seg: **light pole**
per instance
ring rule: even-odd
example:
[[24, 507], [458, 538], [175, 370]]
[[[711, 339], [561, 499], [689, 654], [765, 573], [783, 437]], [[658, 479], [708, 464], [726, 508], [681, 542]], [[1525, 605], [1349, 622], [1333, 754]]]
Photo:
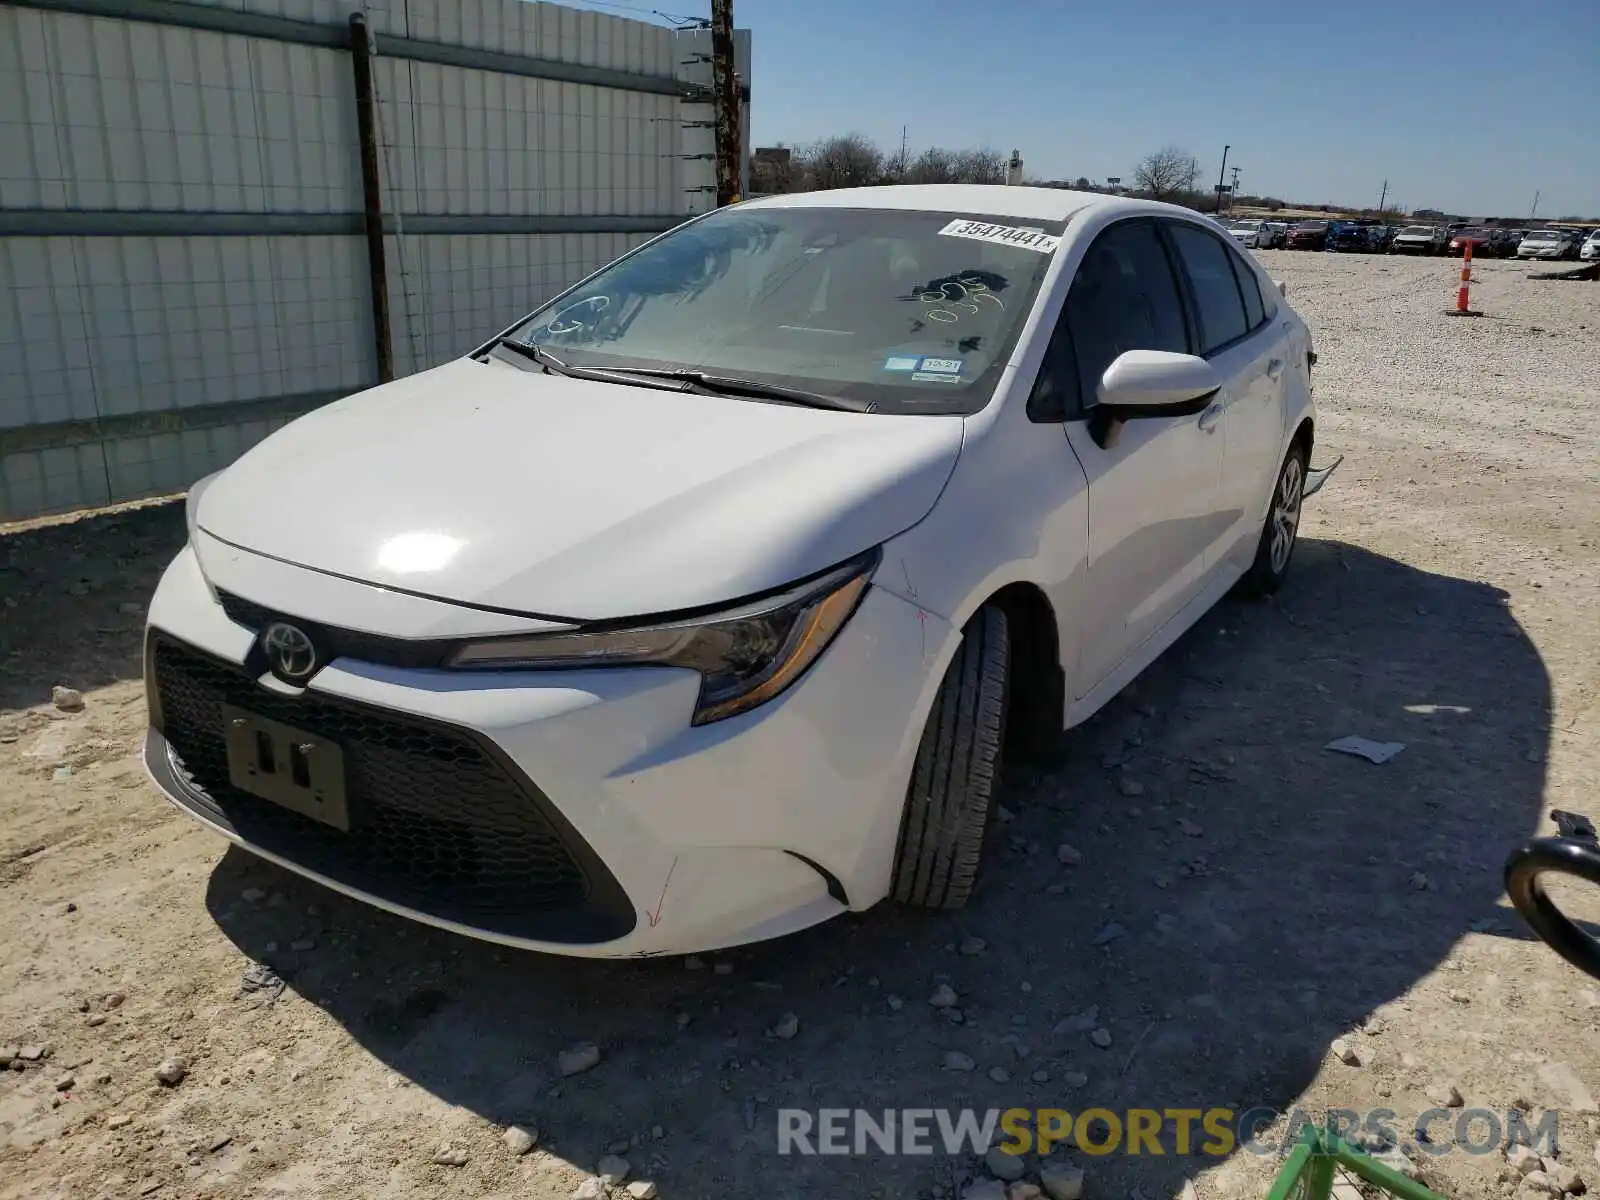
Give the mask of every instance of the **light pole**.
[[1221, 209], [1225, 176], [1227, 165], [1227, 157], [1231, 146], [1225, 144], [1221, 167], [1216, 188], [1216, 212], [1220, 213]]

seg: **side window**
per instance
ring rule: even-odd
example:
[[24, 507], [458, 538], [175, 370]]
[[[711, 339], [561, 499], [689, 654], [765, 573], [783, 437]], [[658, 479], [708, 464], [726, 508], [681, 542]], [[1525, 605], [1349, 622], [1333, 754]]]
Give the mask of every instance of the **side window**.
[[1202, 354], [1207, 354], [1245, 335], [1250, 328], [1238, 284], [1228, 258], [1230, 252], [1219, 240], [1200, 228], [1173, 221], [1167, 226], [1192, 286], [1199, 316]]
[[1069, 291], [1062, 318], [1069, 328], [1077, 365], [1083, 404], [1093, 404], [1103, 373], [1119, 355], [1130, 350], [1141, 349], [1188, 352], [1189, 344], [1182, 303], [1172, 265], [1153, 222], [1130, 220], [1103, 231], [1088, 250]]
[[1230, 252], [1229, 256], [1244, 303], [1249, 330], [1255, 330], [1264, 323], [1265, 315], [1262, 298], [1256, 274], [1237, 252]]
[[1043, 423], [1063, 421], [1079, 415], [1082, 404], [1079, 394], [1078, 375], [1070, 332], [1064, 317], [1058, 321], [1046, 351], [1040, 371], [1027, 403], [1026, 411], [1030, 420]]

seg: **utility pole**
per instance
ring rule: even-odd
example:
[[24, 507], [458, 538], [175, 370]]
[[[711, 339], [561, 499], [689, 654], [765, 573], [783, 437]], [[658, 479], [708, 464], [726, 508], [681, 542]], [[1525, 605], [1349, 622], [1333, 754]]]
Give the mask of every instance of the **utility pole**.
[[1541, 193], [1536, 190], [1528, 219], [1530, 226], [1534, 223], [1538, 205]]
[[715, 121], [717, 205], [722, 206], [737, 202], [741, 197], [742, 161], [741, 103], [735, 67], [733, 0], [711, 0], [711, 47]]
[[1221, 213], [1224, 185], [1227, 163], [1227, 157], [1231, 146], [1225, 145], [1222, 160], [1222, 166], [1220, 170], [1216, 187], [1216, 212]]
[[903, 183], [907, 168], [907, 137], [908, 127], [903, 123], [902, 130], [902, 136], [899, 159], [898, 174], [900, 181]]
[[1384, 211], [1384, 205], [1387, 194], [1387, 179], [1383, 181], [1382, 191], [1380, 197], [1380, 201], [1377, 210], [1380, 217]]
[[1232, 202], [1237, 197], [1240, 172], [1240, 168], [1236, 165], [1231, 169], [1232, 173], [1232, 178], [1231, 183], [1232, 189], [1229, 195], [1228, 208], [1231, 213]]

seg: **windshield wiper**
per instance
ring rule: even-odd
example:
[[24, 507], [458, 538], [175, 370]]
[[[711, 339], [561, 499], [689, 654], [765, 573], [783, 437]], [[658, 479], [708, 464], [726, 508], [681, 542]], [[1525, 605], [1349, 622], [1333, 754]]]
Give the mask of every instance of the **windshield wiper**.
[[715, 394], [775, 400], [819, 409], [865, 413], [874, 411], [875, 405], [870, 402], [744, 379], [684, 369], [634, 368], [613, 368], [616, 374], [682, 382], [692, 388]]
[[498, 339], [491, 348], [509, 350], [541, 367], [548, 373], [585, 380], [640, 387], [652, 387], [661, 390], [687, 391], [690, 382], [669, 376], [638, 378], [639, 372], [624, 372], [613, 369], [572, 366], [536, 344], [522, 342], [508, 336]]

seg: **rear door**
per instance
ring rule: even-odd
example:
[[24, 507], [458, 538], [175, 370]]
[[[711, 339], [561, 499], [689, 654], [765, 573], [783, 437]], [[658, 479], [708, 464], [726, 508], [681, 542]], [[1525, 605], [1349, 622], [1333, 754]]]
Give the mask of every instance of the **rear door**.
[[1222, 410], [1214, 405], [1206, 414], [1128, 421], [1111, 447], [1102, 449], [1089, 433], [1088, 422], [1102, 374], [1120, 354], [1135, 348], [1191, 352], [1192, 336], [1171, 254], [1153, 219], [1141, 218], [1116, 223], [1100, 233], [1087, 251], [1069, 291], [1043, 378], [1070, 381], [1071, 402], [1065, 407], [1066, 435], [1088, 479], [1090, 544], [1087, 585], [1082, 591], [1080, 655], [1073, 679], [1076, 699], [1086, 695], [1198, 593], [1205, 578], [1206, 547], [1215, 539], [1223, 443], [1216, 426]]
[[1287, 368], [1286, 330], [1276, 318], [1276, 304], [1258, 285], [1256, 273], [1236, 250], [1200, 226], [1169, 219], [1163, 223], [1175, 251], [1197, 326], [1200, 353], [1216, 367], [1226, 382], [1218, 398], [1225, 412], [1218, 437], [1224, 442], [1218, 491], [1220, 524], [1207, 554], [1212, 565], [1254, 546], [1259, 533], [1284, 438], [1284, 374]]

